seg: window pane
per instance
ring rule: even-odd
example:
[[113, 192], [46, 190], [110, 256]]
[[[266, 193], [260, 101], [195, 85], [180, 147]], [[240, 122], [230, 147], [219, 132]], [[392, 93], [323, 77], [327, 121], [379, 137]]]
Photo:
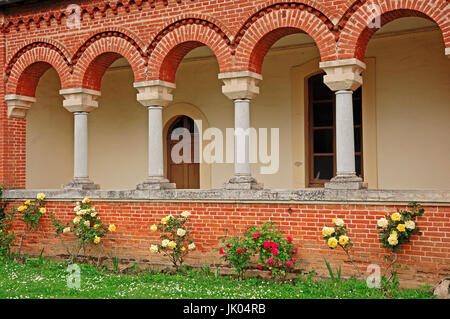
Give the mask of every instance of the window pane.
[[362, 87], [360, 86], [355, 92], [354, 90], [353, 96], [357, 98], [362, 98]]
[[323, 75], [317, 77], [312, 81], [313, 89], [313, 100], [329, 100], [333, 99], [333, 93], [323, 82]]
[[354, 138], [355, 148], [355, 152], [361, 152], [361, 128], [355, 128], [354, 131]]
[[354, 125], [361, 125], [362, 121], [362, 113], [361, 100], [353, 100], [353, 109]]
[[315, 130], [314, 133], [314, 153], [333, 153], [333, 130], [331, 129], [325, 129], [323, 130]]
[[333, 126], [333, 104], [331, 103], [314, 103], [313, 108], [313, 124], [315, 127], [328, 126]]
[[315, 156], [314, 159], [314, 177], [312, 177], [316, 180], [320, 179], [324, 179], [328, 180], [332, 178], [334, 170], [333, 169], [333, 156]]
[[356, 155], [355, 158], [356, 174], [357, 176], [361, 176], [361, 163], [362, 165], [361, 157], [360, 155]]

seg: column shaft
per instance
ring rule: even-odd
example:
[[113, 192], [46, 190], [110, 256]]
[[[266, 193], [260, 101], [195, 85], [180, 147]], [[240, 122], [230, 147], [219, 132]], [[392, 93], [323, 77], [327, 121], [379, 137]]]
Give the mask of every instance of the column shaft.
[[234, 100], [235, 108], [235, 156], [234, 154], [235, 162], [235, 176], [251, 176], [251, 170], [249, 160], [249, 156], [250, 128], [250, 100], [246, 99], [240, 99]]
[[352, 90], [341, 90], [336, 92], [336, 135], [337, 169], [337, 176], [355, 175], [355, 156], [354, 135], [353, 112]]
[[87, 119], [88, 113], [86, 112], [75, 112], [74, 115], [74, 179], [87, 179], [89, 175], [88, 174], [88, 117]]
[[148, 109], [149, 128], [148, 147], [149, 147], [148, 151], [149, 155], [148, 164], [148, 174], [150, 178], [164, 178], [163, 146], [162, 125], [162, 106], [149, 106]]

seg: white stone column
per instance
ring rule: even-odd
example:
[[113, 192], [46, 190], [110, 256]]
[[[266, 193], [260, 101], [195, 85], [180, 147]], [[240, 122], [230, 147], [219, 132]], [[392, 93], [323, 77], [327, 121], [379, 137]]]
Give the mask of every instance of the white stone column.
[[259, 94], [259, 89], [257, 85], [262, 79], [261, 75], [248, 71], [242, 71], [238, 72], [232, 72], [219, 74], [219, 79], [225, 82], [221, 90], [226, 96], [234, 101], [235, 133], [234, 142], [235, 140], [234, 151], [234, 176], [228, 182], [224, 184], [224, 189], [262, 189], [263, 185], [259, 183], [251, 176], [250, 157], [250, 101]]
[[162, 113], [163, 107], [168, 105], [173, 99], [171, 93], [175, 88], [175, 84], [157, 80], [152, 81], [134, 82], [134, 87], [138, 90], [137, 99], [140, 103], [148, 108], [149, 131], [148, 142], [148, 178], [141, 184], [137, 185], [137, 190], [160, 189], [172, 189], [177, 188], [175, 184], [168, 181], [164, 176], [163, 132]]
[[97, 100], [100, 95], [100, 92], [82, 88], [73, 88], [69, 89], [60, 90], [60, 94], [64, 96], [63, 106], [69, 111], [74, 114], [74, 177], [69, 183], [62, 186], [65, 189], [88, 190], [92, 190], [99, 189], [99, 185], [95, 184], [89, 179], [88, 160], [88, 114], [99, 106]]
[[353, 103], [352, 94], [362, 83], [361, 73], [365, 68], [365, 64], [357, 59], [350, 59], [321, 62], [320, 66], [327, 74], [324, 78], [324, 82], [331, 90], [335, 91], [336, 97], [336, 154], [337, 174], [330, 182], [325, 184], [325, 187], [331, 189], [360, 189], [366, 187], [361, 178], [356, 175], [355, 160], [354, 130], [353, 113]]

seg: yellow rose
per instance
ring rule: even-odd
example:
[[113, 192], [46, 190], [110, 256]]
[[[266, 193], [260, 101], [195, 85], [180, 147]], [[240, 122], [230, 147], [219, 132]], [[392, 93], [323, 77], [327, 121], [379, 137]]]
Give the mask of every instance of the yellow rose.
[[161, 224], [165, 225], [166, 223], [167, 225], [168, 219], [167, 217], [161, 219]]
[[336, 248], [338, 243], [337, 239], [334, 237], [330, 237], [332, 238], [329, 238], [328, 242], [328, 246], [331, 248]]
[[401, 232], [405, 232], [405, 224], [401, 223], [403, 224], [399, 224], [397, 227], [397, 230]]
[[81, 218], [80, 216], [76, 216], [73, 220], [74, 225], [75, 224], [78, 224], [80, 222]]
[[335, 232], [334, 228], [330, 227], [324, 227], [322, 230], [323, 237], [324, 236], [329, 236]]
[[392, 231], [390, 235], [390, 236], [394, 237], [398, 237], [398, 235], [396, 231]]
[[97, 236], [95, 236], [94, 241], [95, 244], [98, 244], [101, 240], [101, 238]]
[[150, 229], [151, 229], [152, 232], [156, 232], [157, 230], [157, 226], [154, 224], [153, 224]]
[[174, 249], [177, 245], [174, 241], [170, 241], [167, 246], [169, 249]]
[[397, 236], [390, 236], [388, 239], [388, 243], [392, 246], [394, 246], [398, 244], [398, 240]]
[[396, 213], [398, 212], [394, 213], [391, 215], [391, 219], [394, 221], [398, 221], [402, 218], [401, 217], [400, 213]]
[[191, 250], [195, 249], [196, 247], [194, 243], [190, 243], [192, 244], [188, 245], [188, 249]]
[[95, 224], [94, 227], [94, 228], [98, 228], [100, 225], [99, 224]]
[[181, 249], [182, 252], [186, 251], [186, 249], [187, 248], [183, 247]]
[[20, 206], [16, 209], [20, 212], [26, 211], [25, 210], [29, 207], [26, 206]]
[[349, 240], [349, 238], [347, 236], [343, 235], [339, 237], [339, 244], [344, 247], [348, 244]]
[[90, 199], [87, 197], [85, 197], [82, 202], [83, 203], [87, 204], [90, 203]]
[[45, 194], [43, 193], [38, 193], [36, 197], [36, 199], [41, 201], [45, 199]]
[[41, 207], [43, 208], [39, 208], [41, 209], [39, 210], [41, 214], [43, 214], [47, 212], [47, 211], [45, 207]]
[[27, 202], [26, 200], [24, 204], [26, 205], [30, 205], [31, 203], [30, 199], [29, 201], [28, 199]]
[[91, 215], [91, 217], [95, 217], [97, 214], [97, 212], [93, 211], [95, 212], [93, 212], [89, 215]]
[[108, 230], [111, 232], [115, 232], [116, 230], [116, 226], [114, 224], [110, 224], [112, 225], [109, 225]]

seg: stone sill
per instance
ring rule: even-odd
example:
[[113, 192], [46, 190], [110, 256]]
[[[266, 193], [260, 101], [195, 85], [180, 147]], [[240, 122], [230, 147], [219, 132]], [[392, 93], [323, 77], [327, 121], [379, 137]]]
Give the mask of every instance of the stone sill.
[[311, 204], [316, 203], [320, 204], [331, 203], [361, 203], [378, 205], [387, 204], [406, 204], [413, 201], [424, 204], [439, 204], [450, 205], [450, 191], [412, 190], [333, 190], [320, 188], [312, 189], [286, 190], [267, 189], [263, 190], [227, 190], [223, 189], [203, 190], [101, 190], [86, 191], [53, 189], [49, 190], [36, 190], [12, 189], [4, 191], [4, 198], [9, 201], [30, 199], [35, 197], [37, 193], [44, 192], [48, 201], [78, 201], [87, 196], [94, 201], [113, 202], [208, 202], [241, 203], [302, 203]]

